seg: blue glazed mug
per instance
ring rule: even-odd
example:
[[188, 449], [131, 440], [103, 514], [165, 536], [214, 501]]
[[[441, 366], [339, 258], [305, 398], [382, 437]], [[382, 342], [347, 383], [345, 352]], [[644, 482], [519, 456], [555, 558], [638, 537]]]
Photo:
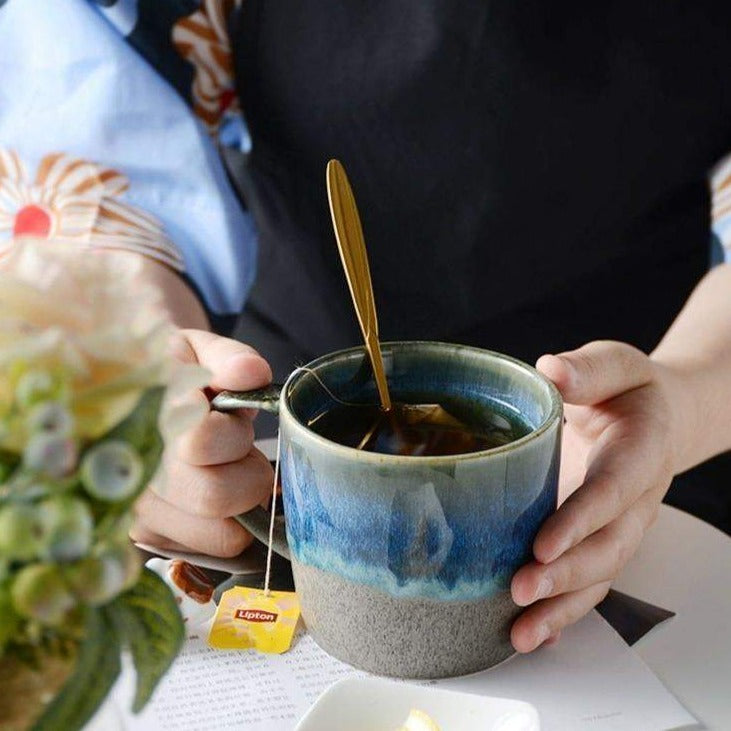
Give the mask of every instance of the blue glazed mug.
[[[329, 354], [294, 372], [283, 387], [256, 394], [222, 393], [213, 402], [218, 410], [254, 406], [278, 410], [281, 442], [281, 470], [286, 532], [275, 540], [275, 549], [290, 559], [304, 622], [317, 643], [330, 654], [368, 672], [407, 678], [432, 678], [454, 676], [489, 668], [511, 655], [510, 626], [520, 610], [510, 599], [509, 586], [513, 573], [531, 558], [533, 541], [541, 524], [556, 509], [562, 417], [562, 400], [554, 385], [531, 367], [505, 355], [464, 346], [433, 342], [395, 342], [382, 345], [388, 383], [394, 401], [417, 403], [444, 403], [458, 400], [470, 409], [516, 414], [531, 430], [518, 440], [489, 450], [453, 456], [398, 456], [361, 451], [323, 438], [306, 426], [311, 419], [336, 404], [331, 395], [348, 402], [378, 402], [371, 369], [362, 347]], [[266, 540], [270, 516], [260, 508], [239, 518], [258, 538]]]

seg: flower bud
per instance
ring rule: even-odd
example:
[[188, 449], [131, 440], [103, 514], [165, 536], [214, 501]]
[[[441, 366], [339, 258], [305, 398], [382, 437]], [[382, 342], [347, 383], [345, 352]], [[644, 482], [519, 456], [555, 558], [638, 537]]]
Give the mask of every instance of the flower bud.
[[141, 559], [139, 554], [131, 543], [127, 542], [123, 544], [106, 546], [96, 551], [94, 556], [86, 558], [71, 565], [65, 571], [65, 576], [77, 597], [87, 603], [97, 605], [105, 603], [135, 584], [141, 571]]
[[32, 408], [27, 417], [27, 422], [28, 430], [31, 434], [39, 432], [65, 437], [71, 436], [73, 428], [73, 417], [69, 409], [61, 403], [56, 401], [48, 401], [39, 403]]
[[23, 462], [25, 467], [33, 471], [42, 473], [53, 479], [59, 479], [71, 472], [76, 465], [77, 453], [75, 442], [70, 438], [59, 435], [40, 432], [31, 436], [23, 452]]
[[15, 578], [11, 587], [11, 596], [14, 608], [20, 614], [30, 619], [34, 619], [45, 625], [56, 625], [62, 623], [69, 611], [76, 605], [76, 601], [58, 572], [57, 566], [50, 564], [34, 564], [20, 569]]
[[90, 549], [93, 535], [94, 523], [89, 506], [79, 498], [68, 496], [60, 496], [47, 499], [41, 502], [38, 507], [38, 513], [41, 519], [44, 530], [44, 543], [42, 553], [43, 557], [50, 560], [67, 561], [78, 559], [85, 555]]
[[143, 476], [143, 463], [137, 451], [127, 443], [119, 440], [109, 440], [94, 446], [83, 456], [80, 475], [85, 489], [93, 496], [101, 500], [113, 502], [120, 501], [130, 497], [138, 490]]
[[33, 505], [25, 503], [11, 503], [0, 508], [0, 556], [20, 561], [29, 561], [38, 556], [42, 548], [44, 529], [40, 516]]

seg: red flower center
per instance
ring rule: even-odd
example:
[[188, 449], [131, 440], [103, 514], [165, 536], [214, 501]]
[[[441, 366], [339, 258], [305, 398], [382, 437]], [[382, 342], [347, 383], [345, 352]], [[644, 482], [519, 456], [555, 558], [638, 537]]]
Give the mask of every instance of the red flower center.
[[27, 205], [18, 211], [15, 217], [13, 232], [14, 236], [29, 236], [48, 237], [52, 225], [51, 217], [48, 211], [41, 207], [36, 205]]
[[235, 98], [236, 91], [232, 89], [226, 89], [221, 92], [219, 99], [219, 113], [222, 114], [230, 107]]

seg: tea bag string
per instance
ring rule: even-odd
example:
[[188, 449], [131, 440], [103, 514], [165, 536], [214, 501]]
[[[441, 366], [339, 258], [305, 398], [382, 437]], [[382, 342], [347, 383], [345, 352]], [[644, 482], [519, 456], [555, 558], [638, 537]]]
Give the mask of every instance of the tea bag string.
[[278, 480], [279, 476], [281, 448], [281, 434], [278, 428], [277, 433], [277, 442], [273, 483], [272, 494], [270, 523], [269, 528], [264, 586], [264, 595], [269, 597], [270, 591], [269, 587], [271, 571], [271, 565], [273, 550], [273, 539], [276, 511], [276, 504]]
[[[300, 372], [305, 372], [311, 375], [329, 396], [336, 402], [347, 406], [358, 405], [357, 403], [346, 401], [336, 396], [332, 391], [324, 382], [315, 370], [305, 366], [299, 366], [293, 370], [292, 375], [296, 374]], [[287, 394], [288, 398], [291, 394], [292, 385], [291, 385]]]
[[[328, 386], [323, 381], [317, 372], [314, 370], [305, 366], [301, 366], [294, 369], [293, 374], [300, 372], [305, 372], [311, 375], [333, 401], [345, 406], [363, 406], [359, 403], [346, 401], [336, 396]], [[309, 427], [311, 426], [327, 412], [323, 411], [312, 419], [308, 420], [307, 425]], [[287, 394], [288, 398], [291, 394], [291, 389]], [[290, 384], [290, 390], [292, 387]]]

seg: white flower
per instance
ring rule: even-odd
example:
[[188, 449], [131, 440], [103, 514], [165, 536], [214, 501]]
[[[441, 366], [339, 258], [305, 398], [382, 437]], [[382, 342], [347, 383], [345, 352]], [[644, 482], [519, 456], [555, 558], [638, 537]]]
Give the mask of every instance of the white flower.
[[140, 280], [140, 260], [124, 252], [93, 252], [50, 240], [35, 241], [24, 239], [15, 243], [0, 272], [0, 446], [10, 451], [21, 451], [29, 436], [26, 410], [36, 402], [53, 401], [69, 409], [75, 439], [89, 442], [103, 435], [130, 413], [146, 390], [158, 386], [167, 388], [161, 423], [169, 421], [166, 415], [173, 411], [176, 424], [188, 425], [203, 415], [205, 404], [189, 397], [182, 411], [179, 402], [182, 391], [191, 391], [207, 382], [207, 373], [201, 368], [176, 362], [169, 354], [169, 345], [175, 331], [161, 305], [158, 291]]

